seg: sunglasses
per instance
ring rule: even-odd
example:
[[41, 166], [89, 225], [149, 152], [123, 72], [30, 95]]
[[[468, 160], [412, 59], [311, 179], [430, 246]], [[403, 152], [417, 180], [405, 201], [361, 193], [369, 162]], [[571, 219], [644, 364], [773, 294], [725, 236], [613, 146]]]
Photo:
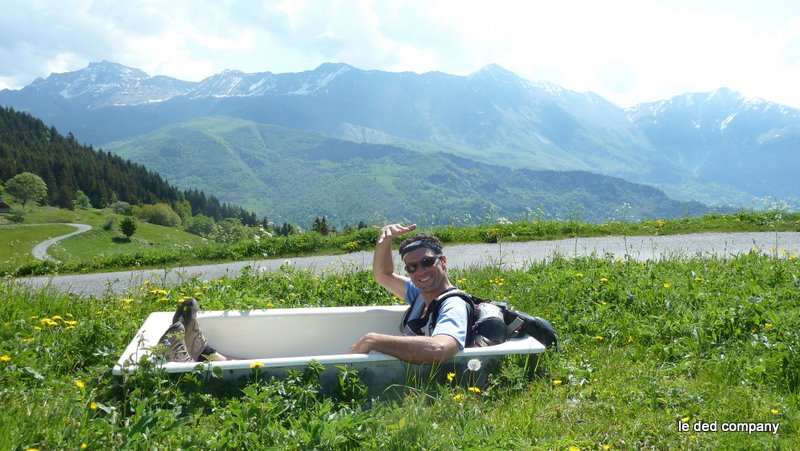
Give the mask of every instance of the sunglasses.
[[414, 263], [409, 263], [405, 265], [406, 272], [410, 274], [416, 272], [420, 267], [425, 268], [430, 267], [435, 264], [438, 259], [443, 255], [439, 254], [437, 255], [424, 257], [423, 259], [418, 262]]

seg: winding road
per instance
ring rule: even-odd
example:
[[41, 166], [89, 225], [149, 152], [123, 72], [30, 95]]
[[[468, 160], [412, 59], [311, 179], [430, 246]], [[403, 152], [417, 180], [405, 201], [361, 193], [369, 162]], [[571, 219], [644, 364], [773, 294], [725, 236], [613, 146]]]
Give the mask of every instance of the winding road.
[[[546, 261], [557, 255], [567, 258], [590, 256], [611, 256], [615, 258], [629, 258], [643, 261], [675, 256], [692, 257], [725, 257], [755, 251], [779, 256], [800, 255], [800, 232], [758, 232], [754, 233], [710, 233], [662, 236], [618, 236], [491, 244], [469, 244], [448, 246], [445, 250], [450, 268], [466, 268], [496, 265], [506, 269], [522, 268], [534, 262]], [[202, 279], [239, 276], [243, 270], [266, 272], [274, 271], [285, 265], [317, 272], [358, 270], [371, 268], [372, 253], [363, 251], [344, 255], [253, 260], [229, 263], [155, 270], [142, 270], [102, 273], [21, 278], [14, 281], [36, 288], [49, 288], [86, 296], [120, 295], [129, 290], [140, 288], [146, 279], [162, 287], [196, 277]]]
[[77, 228], [77, 230], [68, 234], [49, 239], [35, 245], [32, 251], [33, 257], [42, 260], [53, 261], [58, 261], [48, 255], [47, 251], [50, 246], [60, 241], [75, 235], [86, 232], [92, 229], [91, 225], [72, 223], [67, 223], [66, 225], [72, 226]]

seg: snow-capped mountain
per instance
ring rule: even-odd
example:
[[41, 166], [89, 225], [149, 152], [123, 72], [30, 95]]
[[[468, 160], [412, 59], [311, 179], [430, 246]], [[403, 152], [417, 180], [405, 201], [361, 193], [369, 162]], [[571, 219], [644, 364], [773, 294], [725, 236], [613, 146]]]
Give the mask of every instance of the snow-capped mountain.
[[74, 72], [50, 75], [20, 90], [0, 90], [0, 104], [30, 112], [50, 124], [96, 146], [150, 132], [170, 124], [207, 116], [229, 116], [296, 129], [313, 131], [352, 141], [399, 145], [414, 149], [443, 151], [479, 161], [519, 168], [558, 170], [586, 170], [653, 184], [682, 199], [719, 200], [723, 195], [740, 200], [761, 196], [800, 198], [800, 185], [791, 182], [800, 168], [800, 113], [796, 109], [744, 96], [727, 88], [708, 93], [692, 93], [623, 110], [594, 93], [576, 92], [548, 82], [526, 80], [497, 65], [489, 65], [470, 75], [459, 76], [436, 72], [425, 73], [366, 71], [344, 64], [327, 63], [309, 71], [294, 73], [246, 73], [230, 69], [195, 83], [147, 74], [140, 70], [105, 61]]

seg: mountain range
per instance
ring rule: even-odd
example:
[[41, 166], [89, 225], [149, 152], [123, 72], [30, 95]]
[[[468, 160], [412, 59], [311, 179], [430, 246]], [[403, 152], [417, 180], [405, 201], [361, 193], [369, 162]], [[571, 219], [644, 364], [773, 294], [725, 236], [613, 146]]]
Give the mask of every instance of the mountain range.
[[[265, 124], [292, 130], [315, 142], [323, 137], [337, 143], [333, 148], [371, 152], [388, 148], [411, 159], [438, 158], [518, 171], [578, 171], [585, 171], [658, 187], [675, 199], [716, 205], [753, 206], [758, 198], [770, 197], [798, 204], [800, 185], [792, 181], [800, 166], [800, 111], [722, 88], [710, 93], [693, 93], [623, 109], [592, 93], [578, 93], [550, 83], [528, 81], [494, 64], [468, 76], [458, 76], [435, 72], [421, 74], [361, 70], [345, 64], [326, 63], [313, 70], [297, 73], [246, 73], [228, 70], [195, 83], [162, 76], [151, 76], [140, 70], [102, 61], [81, 70], [38, 79], [21, 90], [0, 90], [0, 104], [27, 111], [64, 131], [71, 131], [82, 141], [111, 150], [150, 167], [156, 156], [180, 141], [179, 135], [211, 120], [235, 123], [218, 127], [250, 128]], [[157, 171], [178, 185], [180, 160]], [[488, 193], [476, 191], [476, 197], [485, 196], [484, 206], [493, 203]], [[272, 127], [267, 135], [286, 135]], [[236, 149], [236, 143], [224, 142], [221, 146]], [[290, 148], [272, 155], [286, 155]], [[215, 147], [211, 138], [204, 145]]]

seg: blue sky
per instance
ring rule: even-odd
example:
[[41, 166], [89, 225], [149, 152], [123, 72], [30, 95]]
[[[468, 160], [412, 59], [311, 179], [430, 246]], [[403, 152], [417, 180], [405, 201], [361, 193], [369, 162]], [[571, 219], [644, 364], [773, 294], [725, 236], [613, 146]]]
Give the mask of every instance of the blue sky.
[[277, 73], [310, 70], [325, 62], [344, 62], [365, 70], [435, 72], [466, 75], [494, 62], [527, 79], [552, 82], [578, 92], [592, 91], [621, 106], [663, 99], [687, 92], [702, 92], [724, 87], [800, 109], [800, 2], [793, 0], [604, 0], [514, 1], [426, 0], [293, 0], [289, 1], [163, 0], [5, 0], [0, 18], [0, 88], [18, 89], [49, 73], [79, 70], [93, 61], [109, 60], [144, 70], [151, 75], [166, 75], [195, 82], [225, 69]]

